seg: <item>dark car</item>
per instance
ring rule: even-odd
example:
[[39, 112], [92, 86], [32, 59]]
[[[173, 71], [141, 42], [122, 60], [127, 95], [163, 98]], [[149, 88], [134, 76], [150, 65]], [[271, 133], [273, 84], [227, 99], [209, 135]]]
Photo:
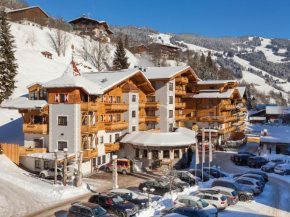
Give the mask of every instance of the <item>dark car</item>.
[[246, 166], [247, 164], [247, 159], [251, 156], [247, 154], [236, 154], [235, 156], [234, 154], [234, 158], [233, 162], [237, 165]]
[[110, 213], [109, 213], [99, 205], [91, 203], [83, 202], [79, 203], [76, 203], [71, 206], [67, 213], [67, 217], [87, 217], [117, 217], [117, 215]]
[[266, 182], [263, 176], [257, 174], [253, 174], [249, 173], [250, 174], [246, 174], [240, 175], [242, 174], [237, 174], [232, 177], [236, 178], [245, 177], [254, 179], [260, 182], [263, 186], [264, 189]]
[[229, 177], [228, 176], [225, 172], [224, 172], [217, 168], [213, 167], [209, 168], [210, 167], [207, 167], [203, 169], [204, 171], [205, 172], [209, 174], [215, 178]]
[[[138, 189], [142, 192], [144, 192], [143, 188], [144, 188], [145, 186], [146, 190], [145, 192], [150, 193], [156, 195], [158, 195], [163, 196], [165, 193], [170, 192], [170, 185], [167, 183], [163, 181], [159, 180], [147, 180], [149, 181], [145, 181], [141, 183], [140, 182]], [[177, 189], [173, 186], [172, 185], [172, 190], [176, 190]], [[150, 189], [154, 189], [154, 192], [150, 191]]]
[[249, 157], [247, 160], [247, 166], [256, 168], [260, 168], [264, 165], [268, 163], [269, 161], [262, 157]]
[[214, 177], [210, 175], [206, 172], [204, 171], [202, 176], [202, 170], [198, 169], [194, 170], [196, 169], [192, 169], [188, 171], [195, 176], [195, 175], [200, 178], [203, 182], [209, 181], [211, 179], [209, 178], [214, 178]]
[[238, 195], [240, 201], [244, 201], [251, 200], [253, 199], [253, 195], [252, 190], [246, 187], [242, 186], [239, 184], [231, 180], [217, 179], [219, 180], [214, 180], [214, 181], [211, 186], [211, 187], [215, 187], [218, 186], [230, 188], [236, 191]]
[[261, 170], [264, 172], [270, 172], [268, 173], [274, 172], [274, 168], [278, 165], [280, 164], [284, 164], [284, 161], [281, 159], [276, 159], [272, 160], [268, 163], [260, 168], [262, 169]]
[[188, 171], [176, 171], [176, 176], [181, 180], [188, 183], [190, 186], [194, 186], [194, 185], [198, 184], [198, 183], [200, 179], [197, 177], [196, 177], [193, 175]]
[[97, 204], [101, 206], [108, 211], [112, 211], [118, 215], [122, 217], [126, 217], [135, 215], [137, 211], [137, 209], [134, 204], [127, 201], [125, 201], [119, 196], [115, 194], [109, 193], [98, 193], [100, 194], [95, 194], [90, 197], [88, 202]]
[[[257, 156], [255, 155], [250, 152], [239, 152], [236, 154], [240, 155], [238, 154], [245, 154], [251, 156]], [[233, 154], [230, 158], [231, 161], [234, 161], [234, 156]]]
[[209, 217], [208, 213], [204, 210], [198, 208], [192, 207], [179, 207], [177, 208], [171, 208], [165, 209], [160, 212], [162, 212], [162, 216], [166, 216], [167, 214], [174, 213], [189, 217]]
[[[183, 181], [179, 178], [178, 177], [174, 177], [174, 179], [172, 181], [173, 186], [181, 191], [182, 191], [186, 188], [190, 187], [190, 184], [184, 181]], [[168, 177], [166, 176], [162, 176], [162, 179], [159, 180], [164, 181], [167, 183], [171, 182], [170, 181]]]
[[250, 174], [248, 173], [252, 174], [255, 174], [262, 175], [265, 181], [268, 182], [268, 175], [266, 173], [258, 171], [247, 171], [240, 174], [244, 175], [242, 174]]

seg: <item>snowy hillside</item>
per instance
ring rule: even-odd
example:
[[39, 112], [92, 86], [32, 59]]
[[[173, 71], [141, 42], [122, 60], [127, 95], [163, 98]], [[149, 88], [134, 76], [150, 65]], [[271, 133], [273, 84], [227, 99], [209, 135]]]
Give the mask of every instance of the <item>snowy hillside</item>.
[[[37, 27], [12, 23], [11, 24], [11, 31], [15, 38], [16, 46], [16, 56], [18, 67], [18, 74], [16, 77], [16, 88], [11, 98], [14, 98], [28, 94], [27, 86], [32, 83], [37, 81], [41, 82], [45, 82], [61, 76], [64, 71], [70, 62], [72, 57], [72, 51], [68, 45], [66, 56], [58, 57], [56, 52], [52, 49], [48, 35], [52, 33], [52, 30], [45, 28], [41, 29]], [[21, 122], [20, 115], [17, 111], [2, 109], [0, 107], [0, 142], [12, 142], [23, 143], [23, 135], [15, 135], [15, 132], [19, 133], [23, 130], [18, 129], [22, 125], [18, 123]], [[92, 68], [92, 71], [98, 71], [89, 63], [84, 61], [79, 53], [81, 49], [83, 42], [82, 38], [71, 34], [70, 37], [71, 39], [70, 44], [74, 44], [75, 50], [74, 60], [78, 65], [79, 70], [82, 72], [88, 71], [88, 67]], [[127, 51], [127, 56], [130, 63], [130, 67], [134, 67], [138, 63], [138, 59], [131, 53]], [[108, 64], [111, 65], [111, 64], [115, 50], [115, 46], [110, 43], [109, 48], [110, 52]], [[44, 57], [40, 52], [47, 51], [53, 53], [53, 60]], [[11, 127], [15, 129], [15, 131], [11, 132]], [[10, 141], [6, 139], [10, 137]]]

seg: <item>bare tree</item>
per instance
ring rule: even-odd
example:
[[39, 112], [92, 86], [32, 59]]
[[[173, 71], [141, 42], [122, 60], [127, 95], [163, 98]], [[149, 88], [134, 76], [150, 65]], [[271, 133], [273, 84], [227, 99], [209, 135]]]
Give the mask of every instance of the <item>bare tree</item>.
[[88, 55], [88, 59], [90, 63], [96, 67], [99, 72], [104, 70], [106, 67], [105, 63], [106, 64], [108, 57], [109, 49], [108, 44], [102, 41], [95, 41], [93, 40], [90, 45], [88, 52], [86, 51], [84, 51], [85, 55]]
[[162, 172], [164, 175], [163, 179], [169, 184], [170, 190], [170, 194], [172, 197], [172, 192], [173, 186], [175, 182], [175, 181], [178, 177], [176, 170], [174, 170], [170, 167], [167, 169], [163, 169]]
[[84, 61], [88, 61], [89, 57], [89, 52], [90, 44], [89, 40], [85, 37], [83, 39], [82, 48], [78, 50], [78, 52], [84, 60]]

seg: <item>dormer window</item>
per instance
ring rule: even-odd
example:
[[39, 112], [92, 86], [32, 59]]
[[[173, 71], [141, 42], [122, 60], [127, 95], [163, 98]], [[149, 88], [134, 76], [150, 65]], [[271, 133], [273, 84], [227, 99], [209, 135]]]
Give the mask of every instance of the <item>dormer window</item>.
[[47, 92], [43, 90], [40, 90], [39, 93], [39, 100], [47, 100]]
[[30, 95], [30, 99], [33, 100], [38, 100], [38, 91], [36, 90], [32, 91], [31, 91]]

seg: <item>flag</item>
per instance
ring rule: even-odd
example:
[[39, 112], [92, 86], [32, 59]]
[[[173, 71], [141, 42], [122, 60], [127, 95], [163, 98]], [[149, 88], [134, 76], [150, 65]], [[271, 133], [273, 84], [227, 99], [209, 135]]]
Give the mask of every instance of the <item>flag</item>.
[[212, 162], [212, 150], [211, 137], [211, 131], [209, 128], [209, 162]]
[[199, 154], [198, 145], [196, 142], [196, 153], [195, 160], [195, 164], [199, 164], [200, 163], [199, 160]]
[[202, 163], [205, 163], [205, 148], [204, 144], [205, 136], [205, 129], [203, 126], [202, 131]]

